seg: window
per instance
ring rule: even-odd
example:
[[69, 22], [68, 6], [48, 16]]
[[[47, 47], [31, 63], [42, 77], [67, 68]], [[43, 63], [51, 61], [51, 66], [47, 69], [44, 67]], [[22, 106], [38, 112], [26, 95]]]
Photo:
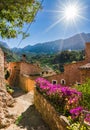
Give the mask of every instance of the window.
[[48, 74], [48, 71], [46, 71], [46, 74]]
[[44, 72], [41, 73], [44, 74]]
[[61, 84], [64, 85], [66, 84], [66, 81], [63, 79], [61, 79]]
[[52, 84], [54, 85], [57, 84], [57, 80], [52, 80]]
[[14, 66], [14, 69], [16, 69], [16, 66]]
[[81, 85], [81, 83], [76, 81], [76, 85]]

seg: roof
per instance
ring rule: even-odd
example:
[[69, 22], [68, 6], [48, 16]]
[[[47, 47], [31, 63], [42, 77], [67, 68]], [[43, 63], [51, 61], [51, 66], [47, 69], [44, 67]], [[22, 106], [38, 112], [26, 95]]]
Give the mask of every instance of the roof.
[[42, 71], [48, 71], [50, 72], [55, 71], [53, 69], [46, 65], [47, 66], [42, 67]]
[[84, 65], [79, 67], [81, 69], [90, 69], [90, 63], [88, 63]]

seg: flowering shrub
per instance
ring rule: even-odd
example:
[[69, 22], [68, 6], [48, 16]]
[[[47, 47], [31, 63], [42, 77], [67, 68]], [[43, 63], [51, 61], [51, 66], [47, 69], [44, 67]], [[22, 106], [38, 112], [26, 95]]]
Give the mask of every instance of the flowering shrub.
[[[86, 87], [85, 84], [83, 88], [83, 84], [80, 88], [80, 85], [77, 92], [77, 89], [66, 86], [56, 85], [51, 84], [50, 82], [43, 78], [39, 78], [37, 79], [36, 80], [36, 86], [37, 90], [45, 96], [55, 108], [58, 112], [62, 114], [67, 116], [71, 116], [72, 120], [70, 127], [67, 128], [71, 130], [78, 129], [79, 129], [80, 124], [79, 119], [80, 115], [82, 118], [82, 113], [83, 109], [89, 109], [90, 107], [88, 106], [90, 106], [89, 102], [90, 98], [89, 99], [90, 95], [90, 91], [88, 86], [87, 88], [88, 85], [86, 83]], [[86, 114], [85, 121], [89, 123], [90, 125], [90, 114]], [[82, 130], [86, 130], [87, 128], [86, 126], [82, 125], [81, 128]], [[73, 122], [74, 120], [75, 122], [75, 123]], [[77, 120], [77, 124], [76, 122]]]
[[[90, 79], [87, 79], [86, 83], [82, 84], [83, 85], [75, 86], [75, 87], [78, 91], [82, 92], [82, 99], [80, 103], [83, 107], [85, 110], [89, 110], [90, 111], [90, 83]], [[85, 121], [89, 123], [90, 124], [90, 112], [89, 113], [89, 114], [86, 114]]]
[[43, 78], [38, 78], [36, 81], [36, 85], [38, 90], [52, 103], [57, 110], [59, 112], [65, 114], [69, 113], [70, 115], [70, 112], [69, 111], [74, 108], [78, 106], [81, 99], [82, 94], [75, 89], [73, 89], [67, 86], [55, 85], [51, 84], [50, 82]]
[[90, 79], [87, 79], [86, 83], [83, 84], [78, 86], [73, 86], [76, 87], [77, 90], [81, 92], [82, 92], [82, 100], [81, 105], [85, 107], [83, 108], [90, 110]]
[[72, 114], [72, 119], [78, 119], [79, 115], [80, 116], [83, 109], [81, 106], [78, 107], [70, 110], [71, 116]]
[[86, 116], [85, 121], [90, 124], [90, 114], [86, 114]]
[[[89, 81], [88, 84], [85, 85], [85, 84], [78, 88], [77, 89], [66, 86], [56, 85], [51, 84], [50, 82], [43, 78], [38, 78], [36, 81], [36, 86], [37, 90], [45, 96], [55, 108], [58, 112], [67, 116], [71, 116], [72, 120], [70, 127], [68, 127], [68, 129], [73, 130], [77, 129], [78, 130], [80, 125], [79, 118], [80, 116], [82, 119], [82, 113], [84, 109], [89, 110], [90, 106], [89, 100], [90, 100], [90, 91], [89, 87], [90, 83]], [[85, 121], [89, 123], [90, 125], [90, 114], [86, 114]], [[87, 130], [87, 127], [83, 125], [81, 126], [81, 130]]]

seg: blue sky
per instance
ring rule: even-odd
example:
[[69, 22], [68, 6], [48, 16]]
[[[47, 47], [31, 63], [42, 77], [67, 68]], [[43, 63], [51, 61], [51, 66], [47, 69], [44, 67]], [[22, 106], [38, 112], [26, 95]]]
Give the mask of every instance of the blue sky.
[[[78, 0], [80, 4], [81, 4], [83, 9], [82, 13], [82, 17], [83, 16], [87, 18], [87, 20], [81, 19], [79, 22], [78, 20], [75, 27], [75, 25], [68, 22], [68, 27], [67, 25], [66, 27], [67, 23], [65, 23], [65, 20], [62, 21], [55, 25], [53, 28], [49, 29], [48, 28], [54, 24], [57, 20], [59, 17], [59, 13], [53, 12], [56, 10], [60, 11], [59, 10], [61, 6], [60, 1], [62, 4], [71, 0], [44, 0], [43, 5], [43, 10], [38, 12], [38, 13], [35, 19], [35, 22], [33, 23], [32, 24], [29, 31], [30, 35], [30, 36], [21, 42], [20, 46], [18, 46], [19, 41], [20, 43], [21, 37], [21, 36], [15, 39], [8, 39], [2, 41], [6, 41], [11, 48], [13, 47], [17, 47], [17, 46], [22, 48], [23, 47], [29, 45], [33, 45], [37, 43], [41, 43], [49, 41], [57, 40], [58, 39], [66, 38], [74, 35], [75, 34], [83, 32], [87, 33], [90, 32], [90, 0]], [[24, 29], [28, 28], [26, 27], [28, 26], [24, 26]]]

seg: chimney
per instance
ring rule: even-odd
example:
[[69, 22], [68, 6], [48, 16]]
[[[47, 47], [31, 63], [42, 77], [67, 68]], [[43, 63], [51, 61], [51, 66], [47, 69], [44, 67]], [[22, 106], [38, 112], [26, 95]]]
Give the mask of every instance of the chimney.
[[21, 61], [26, 62], [26, 55], [24, 54], [23, 53]]

